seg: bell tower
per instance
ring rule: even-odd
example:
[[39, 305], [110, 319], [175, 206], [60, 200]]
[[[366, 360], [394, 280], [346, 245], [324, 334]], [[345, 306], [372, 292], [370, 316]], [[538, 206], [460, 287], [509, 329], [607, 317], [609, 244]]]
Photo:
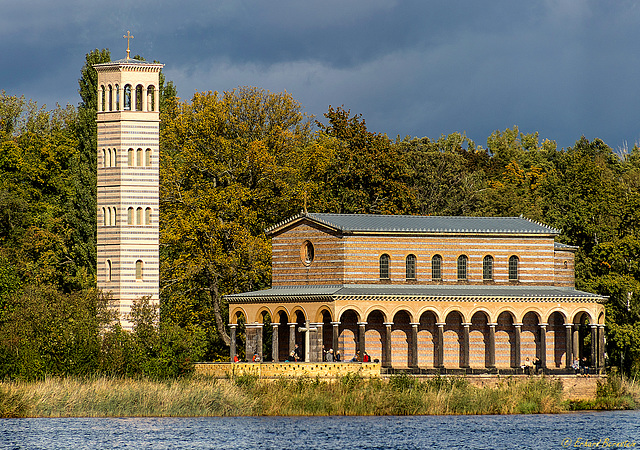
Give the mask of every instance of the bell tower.
[[159, 93], [159, 73], [164, 65], [130, 59], [129, 41], [132, 37], [129, 32], [124, 37], [128, 41], [126, 58], [93, 66], [98, 74], [97, 149], [97, 285], [103, 292], [112, 294], [113, 304], [124, 328], [130, 329], [131, 323], [127, 320], [133, 301], [144, 296], [150, 297], [152, 303], [159, 303]]

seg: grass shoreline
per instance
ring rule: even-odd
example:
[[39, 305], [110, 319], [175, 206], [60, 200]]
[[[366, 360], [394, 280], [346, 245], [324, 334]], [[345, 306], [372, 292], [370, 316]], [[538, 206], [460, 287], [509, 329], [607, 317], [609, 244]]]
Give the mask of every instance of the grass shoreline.
[[507, 378], [493, 387], [475, 387], [463, 378], [451, 377], [437, 377], [422, 381], [405, 375], [393, 377], [387, 380], [363, 378], [357, 375], [348, 375], [333, 381], [306, 378], [282, 379], [266, 381], [247, 374], [230, 379], [223, 380], [206, 377], [195, 377], [160, 381], [118, 378], [53, 378], [32, 382], [0, 382], [0, 418], [41, 417], [169, 417], [246, 416], [415, 415], [517, 414], [570, 412], [584, 410], [635, 409], [640, 403], [640, 389], [637, 384], [616, 376], [610, 376], [602, 383], [598, 382], [597, 397], [591, 400], [562, 401], [562, 383], [542, 376], [523, 380]]

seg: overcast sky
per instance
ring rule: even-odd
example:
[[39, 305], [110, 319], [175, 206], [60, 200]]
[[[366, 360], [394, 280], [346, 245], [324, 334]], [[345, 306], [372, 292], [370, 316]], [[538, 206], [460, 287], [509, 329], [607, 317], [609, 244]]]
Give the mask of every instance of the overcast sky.
[[403, 136], [438, 138], [442, 134], [462, 132], [483, 147], [491, 132], [517, 126], [525, 133], [539, 132], [541, 139], [555, 140], [559, 147], [572, 146], [583, 134], [590, 140], [599, 137], [616, 150], [640, 141], [640, 59], [640, 1], [430, 0], [400, 1], [385, 0], [253, 1], [231, 0], [115, 0], [0, 0], [0, 90], [32, 99], [51, 108], [57, 103], [78, 105], [77, 80], [87, 52], [108, 47], [114, 60], [126, 57], [126, 40], [122, 37], [129, 29], [135, 37], [131, 42], [132, 53], [163, 62], [167, 79], [174, 81], [180, 97], [187, 100], [197, 91], [227, 91], [239, 86], [255, 86], [275, 92], [287, 91], [304, 106], [306, 112], [320, 119], [330, 105], [343, 107], [363, 116], [370, 131]]

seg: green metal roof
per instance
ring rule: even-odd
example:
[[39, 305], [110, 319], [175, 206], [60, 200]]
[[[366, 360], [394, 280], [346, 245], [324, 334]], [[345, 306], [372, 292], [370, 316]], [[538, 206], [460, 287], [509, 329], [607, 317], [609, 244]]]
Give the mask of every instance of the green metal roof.
[[485, 234], [550, 235], [554, 236], [560, 234], [560, 230], [522, 217], [480, 217], [458, 216], [422, 216], [400, 215], [346, 214], [317, 213], [301, 213], [266, 230], [266, 234], [273, 234], [289, 226], [306, 219], [347, 234], [354, 233], [410, 233]]
[[514, 301], [579, 301], [590, 302], [603, 301], [607, 297], [570, 288], [551, 286], [515, 286], [507, 285], [503, 286], [489, 285], [400, 285], [378, 284], [347, 284], [343, 285], [308, 285], [275, 287], [268, 289], [224, 296], [231, 303], [275, 302], [291, 300], [330, 301], [343, 297], [368, 299], [373, 297], [388, 300], [401, 299], [418, 300], [495, 301], [505, 300]]

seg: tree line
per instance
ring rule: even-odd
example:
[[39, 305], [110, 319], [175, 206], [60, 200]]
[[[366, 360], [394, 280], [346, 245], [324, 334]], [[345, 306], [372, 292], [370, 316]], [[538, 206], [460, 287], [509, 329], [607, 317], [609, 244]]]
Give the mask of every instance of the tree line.
[[305, 114], [303, 106], [287, 93], [273, 93], [249, 86], [226, 92], [201, 92], [186, 100], [179, 99], [174, 84], [161, 79], [160, 230], [161, 309], [157, 310], [142, 299], [132, 311], [133, 331], [121, 330], [108, 309], [108, 297], [96, 291], [96, 138], [97, 76], [91, 65], [111, 60], [107, 49], [89, 52], [79, 80], [81, 103], [48, 111], [21, 97], [0, 94], [0, 378], [35, 378], [47, 375], [107, 373], [117, 375], [177, 376], [188, 371], [195, 360], [222, 360], [228, 356], [227, 308], [223, 295], [269, 287], [271, 246], [263, 230], [307, 207], [311, 212], [444, 215], [524, 216], [563, 230], [558, 241], [580, 247], [576, 256], [576, 288], [607, 295], [607, 351], [610, 363], [629, 373], [640, 369], [640, 147], [616, 151], [598, 139], [579, 138], [572, 147], [558, 149], [554, 141], [514, 128], [493, 132], [481, 146], [459, 132], [434, 138], [396, 137], [368, 130], [364, 118], [342, 107], [330, 107], [319, 121]]

